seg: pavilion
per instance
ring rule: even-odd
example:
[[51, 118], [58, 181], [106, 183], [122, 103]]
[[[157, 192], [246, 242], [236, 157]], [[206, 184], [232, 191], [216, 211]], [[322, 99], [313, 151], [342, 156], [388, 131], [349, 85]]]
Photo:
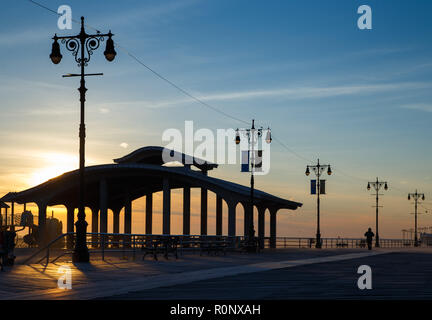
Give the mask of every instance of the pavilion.
[[[124, 207], [124, 233], [131, 233], [132, 227], [132, 200], [146, 196], [146, 210], [145, 215], [146, 227], [145, 234], [152, 234], [153, 204], [153, 193], [163, 191], [163, 216], [162, 223], [163, 234], [171, 234], [171, 189], [183, 189], [183, 234], [190, 235], [191, 204], [190, 197], [192, 188], [200, 188], [201, 192], [200, 235], [207, 235], [208, 209], [208, 189], [216, 194], [216, 235], [222, 235], [223, 200], [228, 206], [228, 236], [236, 236], [236, 206], [241, 203], [246, 213], [250, 206], [250, 188], [242, 185], [208, 176], [208, 172], [219, 166], [172, 150], [170, 152], [180, 160], [179, 166], [165, 166], [162, 157], [164, 148], [157, 146], [149, 146], [138, 149], [122, 158], [114, 159], [114, 164], [89, 166], [85, 168], [85, 206], [91, 209], [92, 226], [91, 233], [106, 233], [108, 224], [108, 208], [113, 211], [113, 233], [119, 233], [119, 222], [120, 212]], [[38, 224], [42, 236], [46, 223], [46, 216], [47, 206], [64, 205], [67, 209], [67, 232], [74, 232], [74, 211], [78, 206], [79, 182], [79, 170], [74, 170], [61, 175], [32, 188], [19, 192], [11, 192], [5, 195], [0, 201], [13, 203], [24, 204], [33, 202], [37, 204], [38, 210]], [[270, 246], [275, 248], [276, 240], [276, 217], [278, 210], [283, 209], [295, 210], [303, 204], [283, 199], [255, 189], [254, 196], [254, 204], [258, 212], [258, 236], [264, 240], [265, 220], [265, 214], [268, 210], [270, 217]], [[244, 225], [245, 235], [249, 222], [245, 213]]]

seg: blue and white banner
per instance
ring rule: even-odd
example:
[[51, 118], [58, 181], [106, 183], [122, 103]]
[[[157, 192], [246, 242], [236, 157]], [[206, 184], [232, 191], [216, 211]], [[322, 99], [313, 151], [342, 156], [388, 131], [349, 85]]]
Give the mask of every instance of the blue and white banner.
[[249, 151], [242, 151], [241, 154], [241, 172], [249, 172]]
[[314, 180], [311, 180], [311, 194], [313, 195], [317, 193], [316, 191], [317, 187], [317, 183], [316, 182], [318, 181]]

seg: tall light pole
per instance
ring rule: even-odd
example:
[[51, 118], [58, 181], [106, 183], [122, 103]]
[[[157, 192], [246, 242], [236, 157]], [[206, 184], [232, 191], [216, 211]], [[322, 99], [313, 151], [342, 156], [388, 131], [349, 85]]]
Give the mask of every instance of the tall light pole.
[[86, 242], [86, 237], [87, 223], [85, 220], [85, 137], [85, 94], [87, 90], [85, 87], [85, 76], [103, 75], [101, 73], [93, 74], [85, 74], [85, 68], [89, 62], [94, 50], [98, 49], [101, 41], [108, 37], [104, 54], [108, 61], [113, 61], [116, 55], [112, 38], [113, 34], [110, 32], [106, 34], [99, 33], [91, 35], [85, 32], [84, 17], [81, 17], [81, 29], [79, 34], [74, 36], [64, 36], [58, 37], [56, 34], [53, 38], [52, 50], [50, 57], [54, 64], [60, 63], [62, 56], [60, 52], [60, 46], [58, 42], [59, 38], [66, 47], [68, 51], [71, 51], [82, 73], [78, 74], [70, 74], [62, 77], [71, 77], [80, 76], [80, 88], [78, 89], [80, 93], [80, 119], [79, 136], [80, 140], [79, 151], [79, 206], [78, 219], [76, 223], [76, 240], [73, 258], [74, 262], [89, 262], [89, 254]]
[[[253, 219], [254, 201], [254, 174], [256, 166], [255, 157], [255, 151], [254, 149], [255, 145], [261, 137], [263, 132], [263, 127], [255, 128], [254, 118], [252, 121], [252, 125], [250, 129], [236, 129], [236, 135], [235, 140], [236, 144], [240, 144], [241, 141], [240, 134], [241, 131], [246, 137], [248, 142], [248, 152], [251, 166], [250, 171], [250, 205], [248, 222], [248, 234], [247, 236], [251, 246], [254, 244], [254, 223]], [[270, 128], [268, 128], [265, 141], [268, 145], [272, 141]]]
[[320, 225], [320, 177], [325, 169], [327, 169], [327, 174], [331, 176], [332, 173], [330, 165], [321, 165], [318, 158], [317, 165], [308, 165], [305, 172], [306, 176], [309, 176], [311, 168], [314, 172], [317, 178], [317, 224], [316, 243], [316, 248], [321, 248], [322, 246], [321, 240]]
[[414, 241], [414, 246], [418, 246], [417, 227], [417, 211], [418, 203], [419, 199], [425, 200], [425, 196], [424, 193], [418, 193], [416, 189], [415, 193], [409, 193], [408, 196], [408, 200], [411, 200], [411, 197], [413, 197], [415, 206], [415, 213], [414, 211], [415, 218], [415, 222]]
[[368, 190], [372, 189], [371, 188], [371, 184], [373, 186], [376, 192], [376, 219], [376, 228], [375, 241], [376, 239], [375, 247], [380, 247], [379, 240], [379, 220], [378, 222], [379, 207], [378, 202], [379, 204], [379, 190], [380, 190], [382, 186], [384, 186], [384, 190], [388, 190], [388, 186], [387, 182], [383, 181], [379, 181], [377, 177], [375, 182], [368, 182], [367, 189]]

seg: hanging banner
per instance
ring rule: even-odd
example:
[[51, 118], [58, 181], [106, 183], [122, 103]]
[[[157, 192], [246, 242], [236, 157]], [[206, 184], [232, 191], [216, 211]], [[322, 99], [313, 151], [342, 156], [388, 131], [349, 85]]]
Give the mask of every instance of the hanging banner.
[[262, 163], [263, 159], [262, 155], [263, 151], [261, 150], [257, 150], [259, 151], [254, 151], [254, 158], [251, 165], [255, 167], [254, 171], [257, 172], [262, 172]]
[[312, 195], [316, 194], [316, 186], [317, 188], [316, 180], [311, 180], [311, 193]]
[[325, 185], [326, 180], [320, 180], [320, 194], [326, 194], [326, 187], [325, 189], [326, 183]]
[[241, 172], [249, 172], [249, 151], [242, 151], [241, 154]]

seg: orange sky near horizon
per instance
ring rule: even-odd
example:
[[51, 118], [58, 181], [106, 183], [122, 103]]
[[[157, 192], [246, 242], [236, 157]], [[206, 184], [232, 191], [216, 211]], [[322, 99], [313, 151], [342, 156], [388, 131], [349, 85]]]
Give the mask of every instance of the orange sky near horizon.
[[[360, 195], [350, 195], [340, 191], [335, 193], [332, 179], [333, 175], [328, 178], [328, 194], [321, 197], [321, 230], [323, 237], [362, 237], [364, 231], [370, 226], [375, 230], [375, 220], [374, 197], [370, 196], [371, 192], [364, 192]], [[39, 161], [42, 166], [29, 169], [28, 173], [16, 177], [13, 173], [0, 175], [0, 192], [4, 194], [10, 191], [20, 191], [43, 182], [47, 179], [67, 171], [73, 170], [77, 161], [77, 156], [65, 153], [50, 152], [32, 156]], [[316, 230], [316, 197], [308, 194], [308, 179], [300, 188], [291, 188], [287, 191], [290, 199], [304, 203], [303, 207], [295, 211], [287, 210], [279, 210], [277, 222], [277, 235], [293, 237], [314, 237]], [[380, 202], [386, 207], [381, 209], [380, 222], [380, 234], [382, 238], [401, 238], [400, 230], [411, 227], [407, 222], [413, 220], [411, 216], [404, 213], [400, 208], [410, 206], [400, 197], [385, 193]], [[182, 190], [172, 190], [171, 211], [171, 234], [182, 234]], [[132, 233], [145, 234], [145, 197], [133, 201], [132, 207]], [[199, 234], [200, 198], [200, 193], [198, 189], [192, 189], [191, 196], [191, 234]], [[154, 193], [153, 208], [153, 233], [162, 233], [162, 192]], [[214, 193], [209, 190], [208, 207], [208, 234], [215, 234], [215, 208], [216, 198]], [[260, 186], [261, 182], [268, 180], [267, 176], [257, 177], [258, 189], [284, 197], [283, 186], [276, 183], [267, 184], [264, 188]], [[48, 217], [53, 212], [55, 217], [63, 221], [63, 229], [66, 233], [66, 209], [62, 206], [56, 206], [47, 208]], [[243, 236], [243, 207], [238, 204], [237, 211], [236, 233]], [[224, 201], [223, 216], [223, 234], [227, 234], [227, 207]], [[91, 212], [86, 208], [86, 219], [89, 224], [87, 231], [91, 231]], [[108, 213], [108, 231], [112, 233], [112, 211]], [[425, 221], [432, 221], [429, 217], [419, 216], [419, 226], [425, 225]], [[267, 211], [266, 218], [265, 235], [269, 237], [269, 216]], [[37, 215], [37, 207], [33, 204], [28, 204], [27, 208]], [[209, 173], [213, 176], [225, 170], [222, 166]], [[16, 204], [15, 209], [16, 214], [22, 212], [24, 206]], [[120, 215], [120, 230], [123, 231], [123, 209]], [[87, 165], [97, 164], [90, 155]], [[254, 215], [255, 227], [257, 229], [257, 214]], [[226, 176], [216, 176], [229, 180], [231, 175]], [[247, 179], [242, 183], [247, 186]], [[11, 185], [15, 185], [13, 189], [9, 189]]]

